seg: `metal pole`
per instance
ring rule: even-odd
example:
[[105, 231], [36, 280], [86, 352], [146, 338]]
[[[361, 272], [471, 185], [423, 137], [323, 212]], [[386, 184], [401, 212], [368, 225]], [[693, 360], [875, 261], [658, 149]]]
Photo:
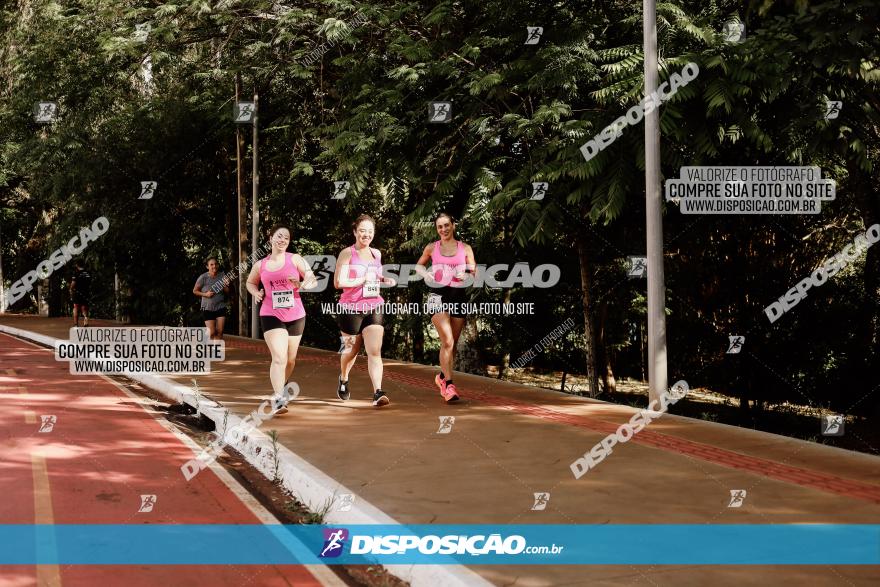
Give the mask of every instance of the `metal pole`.
[[121, 322], [120, 309], [120, 282], [118, 273], [116, 265], [114, 263], [114, 320], [117, 322]]
[[4, 282], [3, 275], [2, 250], [2, 223], [0, 223], [0, 313], [5, 313], [6, 309], [6, 299]]
[[[646, 216], [647, 260], [648, 339], [648, 356], [649, 400], [659, 400], [661, 394], [667, 390], [667, 356], [665, 314], [665, 290], [663, 264], [663, 240], [661, 206], [659, 103], [653, 110], [645, 115]], [[643, 29], [644, 53], [645, 96], [651, 96], [658, 88], [658, 67], [656, 21], [656, 0], [643, 0]]]
[[[259, 111], [258, 100], [258, 95], [255, 88], [254, 95], [253, 136], [252, 150], [253, 166], [253, 174], [252, 183], [253, 187], [252, 198], [252, 225], [251, 248], [253, 257], [255, 260], [258, 246], [258, 228], [259, 222], [258, 199], [259, 180], [258, 157], [258, 115]], [[254, 301], [251, 306], [251, 337], [255, 339], [258, 338], [258, 326], [257, 305]]]
[[[247, 306], [249, 298], [246, 286], [247, 274], [242, 264], [243, 259], [247, 253], [244, 247], [247, 233], [244, 227], [246, 220], [246, 203], [243, 199], [244, 183], [244, 172], [242, 166], [242, 160], [244, 148], [244, 139], [241, 129], [241, 125], [236, 124], [236, 164], [237, 173], [236, 180], [237, 202], [237, 218], [238, 222], [237, 239], [238, 243], [237, 252], [237, 266], [239, 270], [238, 279], [239, 286], [237, 306], [238, 318], [238, 335], [247, 336], [248, 315]], [[237, 104], [240, 98], [241, 82], [240, 73], [236, 73], [235, 82], [235, 99]]]

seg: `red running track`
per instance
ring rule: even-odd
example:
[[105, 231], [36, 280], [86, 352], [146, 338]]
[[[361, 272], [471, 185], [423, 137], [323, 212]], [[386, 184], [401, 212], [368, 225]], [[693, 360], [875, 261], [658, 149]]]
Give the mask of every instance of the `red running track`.
[[[72, 376], [66, 363], [55, 362], [50, 351], [0, 333], [0, 496], [0, 524], [261, 524], [253, 510], [215, 473], [207, 470], [186, 483], [178, 467], [194, 453], [182, 440], [165, 428], [136, 401], [102, 376]], [[214, 587], [287, 586], [318, 586], [323, 584], [306, 567], [290, 565], [158, 566], [6, 566], [0, 566], [0, 587], [21, 587], [34, 585], [69, 586], [123, 585], [133, 587], [210, 585]], [[144, 494], [157, 496], [151, 512], [139, 512]], [[43, 414], [57, 417], [51, 431], [40, 432]]]

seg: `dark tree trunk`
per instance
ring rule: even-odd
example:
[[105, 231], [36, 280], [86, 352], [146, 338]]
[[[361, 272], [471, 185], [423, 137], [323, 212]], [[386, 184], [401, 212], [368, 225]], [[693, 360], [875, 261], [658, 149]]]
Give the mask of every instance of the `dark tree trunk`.
[[[412, 344], [412, 361], [416, 363], [425, 363], [424, 340], [424, 324], [421, 315], [416, 314], [412, 320], [411, 334]], [[410, 287], [408, 290], [408, 302], [411, 303], [421, 304], [421, 296], [418, 288]]]
[[[880, 341], [880, 247], [873, 246], [868, 249], [865, 263], [864, 282], [869, 301], [872, 305], [869, 319], [863, 323], [870, 328], [870, 339], [866, 348], [875, 348]], [[880, 222], [880, 196], [867, 184], [860, 182], [859, 186], [854, 186], [857, 190], [855, 199], [866, 229]]]
[[48, 280], [49, 288], [48, 296], [49, 314], [50, 317], [57, 317], [64, 316], [66, 312], [63, 312], [64, 304], [63, 296], [62, 279], [58, 273], [54, 273]]
[[639, 326], [639, 343], [640, 365], [641, 381], [643, 382], [647, 381], [646, 367], [647, 363], [647, 344], [644, 331], [645, 331], [645, 327], [644, 323], [640, 321]]
[[481, 359], [479, 350], [477, 346], [478, 329], [475, 320], [468, 320], [463, 328], [455, 357], [455, 368], [463, 372], [474, 374], [485, 375], [485, 367]]
[[577, 243], [582, 292], [583, 320], [584, 318], [587, 373], [589, 385], [589, 394], [593, 397], [597, 396], [599, 392], [596, 350], [596, 339], [594, 326], [591, 287], [592, 283], [591, 264], [585, 235], [578, 235]]
[[602, 374], [603, 392], [616, 392], [616, 379], [612, 369], [610, 353], [605, 342], [605, 328], [607, 320], [608, 308], [608, 304], [604, 302], [600, 305], [599, 316], [598, 341], [597, 349], [599, 357], [598, 365]]
[[[505, 372], [507, 368], [509, 368], [510, 357], [509, 346], [505, 347], [508, 349], [503, 355], [499, 366], [498, 375], [498, 379], [502, 379]], [[502, 296], [502, 304], [506, 304], [510, 303], [512, 290], [510, 289], [504, 289]]]
[[748, 386], [744, 376], [743, 371], [746, 367], [741, 354], [726, 354], [724, 358], [725, 364], [725, 373], [726, 379], [729, 383], [729, 388], [728, 395], [736, 395], [739, 399], [739, 404], [741, 423], [746, 424], [750, 418], [751, 410], [750, 402], [751, 396], [751, 391]]
[[[861, 321], [859, 336], [863, 341], [864, 354], [861, 367], [865, 374], [872, 374], [877, 369], [875, 364], [880, 355], [878, 351], [880, 347], [880, 245], [874, 245], [867, 250], [864, 273], [864, 285], [867, 296], [868, 311], [865, 320]], [[856, 161], [851, 161], [848, 168], [853, 170], [852, 189], [855, 201], [866, 229], [880, 222], [880, 193], [875, 189], [876, 181], [860, 169]], [[880, 417], [880, 395], [874, 394], [871, 410], [875, 416]]]

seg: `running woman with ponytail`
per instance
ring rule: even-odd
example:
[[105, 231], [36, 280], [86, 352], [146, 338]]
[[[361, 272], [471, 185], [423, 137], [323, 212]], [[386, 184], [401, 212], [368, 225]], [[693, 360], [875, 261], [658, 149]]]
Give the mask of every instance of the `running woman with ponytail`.
[[273, 413], [282, 414], [288, 411], [285, 405], [289, 399], [282, 396], [294, 369], [296, 357], [304, 329], [306, 313], [300, 298], [300, 289], [309, 289], [316, 286], [317, 282], [309, 266], [300, 255], [286, 252], [290, 242], [290, 228], [277, 224], [270, 231], [271, 253], [252, 267], [245, 285], [257, 303], [261, 302], [259, 315], [264, 338], [272, 356], [269, 372], [273, 403]]
[[[441, 370], [434, 379], [444, 400], [448, 403], [457, 401], [460, 397], [453, 381], [453, 375], [457, 343], [465, 323], [465, 315], [457, 305], [468, 302], [464, 282], [468, 272], [475, 276], [476, 266], [474, 254], [471, 247], [461, 241], [455, 240], [455, 221], [449, 213], [441, 212], [435, 219], [435, 227], [440, 239], [426, 246], [417, 264], [416, 272], [424, 278], [431, 289], [428, 298], [428, 307], [439, 307], [440, 311], [432, 315], [432, 322], [440, 339], [439, 361]], [[424, 266], [430, 259], [432, 265], [430, 273]]]
[[340, 374], [338, 380], [337, 396], [344, 401], [350, 398], [349, 375], [362, 345], [366, 348], [368, 373], [374, 389], [373, 405], [379, 407], [390, 404], [390, 400], [382, 390], [383, 365], [381, 355], [384, 327], [382, 308], [384, 301], [379, 294], [380, 282], [394, 287], [396, 281], [382, 276], [381, 252], [370, 247], [375, 234], [375, 221], [369, 215], [361, 214], [352, 225], [355, 243], [339, 253], [334, 279], [334, 287], [344, 290], [339, 300], [340, 312], [337, 317], [343, 345], [340, 357]]

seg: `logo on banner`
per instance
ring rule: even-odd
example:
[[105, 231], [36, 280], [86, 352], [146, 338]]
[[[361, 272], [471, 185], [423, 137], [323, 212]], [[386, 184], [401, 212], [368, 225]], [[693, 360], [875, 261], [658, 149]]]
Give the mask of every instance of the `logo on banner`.
[[340, 556], [344, 549], [345, 542], [349, 536], [349, 531], [343, 528], [337, 529], [328, 528], [323, 530], [325, 540], [321, 551], [318, 557], [325, 558], [334, 558]]

